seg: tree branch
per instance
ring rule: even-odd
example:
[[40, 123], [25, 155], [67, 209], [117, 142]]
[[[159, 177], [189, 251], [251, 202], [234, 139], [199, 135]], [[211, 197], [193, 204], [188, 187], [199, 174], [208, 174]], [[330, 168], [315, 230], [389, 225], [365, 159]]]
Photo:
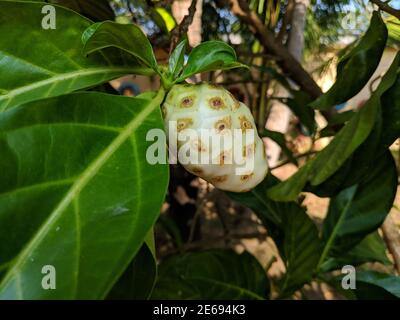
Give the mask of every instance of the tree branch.
[[394, 16], [399, 19], [400, 19], [400, 10], [395, 9], [389, 5], [385, 2], [377, 0], [370, 0], [370, 2], [371, 2], [378, 6], [380, 10], [384, 11]]
[[196, 10], [197, 0], [192, 0], [191, 4], [188, 10], [188, 14], [184, 16], [184, 17], [179, 25], [178, 25], [173, 29], [172, 34], [170, 52], [175, 48], [179, 41], [179, 40], [183, 34], [187, 33], [190, 25], [192, 24]]
[[240, 0], [230, 0], [232, 12], [242, 20], [253, 27], [262, 45], [271, 53], [281, 58], [277, 63], [287, 75], [314, 99], [323, 94], [320, 88], [314, 80], [301, 65], [288, 51], [285, 47], [276, 40], [274, 35], [265, 26], [256, 13], [250, 10], [246, 1]]

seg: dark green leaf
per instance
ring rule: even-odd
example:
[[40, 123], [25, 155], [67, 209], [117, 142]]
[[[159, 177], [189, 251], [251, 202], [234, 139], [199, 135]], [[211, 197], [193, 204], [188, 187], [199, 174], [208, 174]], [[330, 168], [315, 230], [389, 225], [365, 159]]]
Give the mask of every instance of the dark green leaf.
[[348, 265], [358, 266], [359, 265], [368, 262], [379, 262], [383, 264], [390, 264], [390, 260], [387, 258], [386, 251], [386, 247], [384, 242], [377, 231], [364, 238], [361, 242], [348, 252], [340, 255], [334, 258], [329, 258], [325, 261], [321, 267], [321, 271], [325, 272], [330, 270], [341, 269], [343, 266]]
[[307, 105], [312, 100], [307, 93], [300, 91], [292, 90], [292, 98], [288, 98], [285, 102], [299, 120], [307, 129], [309, 134], [313, 134], [316, 128], [315, 116], [315, 112], [312, 108]]
[[338, 113], [332, 116], [332, 117], [329, 121], [326, 127], [321, 130], [319, 134], [320, 137], [334, 136], [339, 130], [336, 130], [342, 128], [344, 124], [348, 122], [356, 113], [352, 110], [348, 110], [348, 111]]
[[154, 71], [158, 72], [157, 62], [151, 45], [145, 34], [142, 31], [139, 26], [132, 24], [120, 24], [109, 21], [95, 23], [85, 30], [82, 36], [82, 40], [84, 44], [84, 53], [89, 54], [102, 49], [110, 47], [114, 47], [130, 53], [148, 67], [152, 68]]
[[390, 152], [386, 152], [377, 162], [375, 167], [363, 182], [344, 190], [331, 199], [327, 216], [324, 222], [322, 236], [324, 243], [324, 249], [319, 264], [320, 268], [329, 257], [339, 257], [353, 248], [364, 238], [370, 233], [377, 229], [383, 222], [391, 208], [397, 189], [397, 171], [396, 166]]
[[[392, 88], [397, 86], [397, 76], [400, 59], [399, 53], [394, 60], [390, 68], [383, 78], [379, 86], [365, 106], [356, 114], [352, 118], [340, 131], [328, 146], [321, 151], [318, 155], [295, 173], [292, 177], [269, 190], [268, 195], [275, 200], [286, 201], [290, 201], [295, 200], [308, 181], [313, 186], [318, 186], [331, 177], [343, 166], [347, 166], [346, 162], [350, 157], [360, 146], [368, 152], [371, 153], [370, 142], [367, 138], [371, 139], [375, 147], [377, 142], [375, 140], [379, 137], [380, 129], [375, 127], [377, 120], [381, 115], [381, 97], [385, 94], [391, 93], [388, 97], [394, 97], [395, 92]], [[397, 125], [394, 125], [394, 129], [390, 130], [392, 139], [397, 129]], [[370, 135], [373, 131], [378, 131], [378, 135]], [[397, 107], [388, 112], [397, 112]], [[371, 154], [366, 158], [368, 164]], [[341, 172], [341, 178], [345, 177]], [[360, 166], [360, 162], [355, 165]], [[363, 145], [366, 140], [368, 143]], [[366, 166], [362, 168], [368, 168], [367, 164]], [[390, 121], [397, 121], [393, 119]]]
[[241, 67], [246, 67], [246, 66], [238, 62], [235, 51], [227, 44], [221, 41], [208, 41], [202, 43], [193, 49], [190, 54], [186, 65], [180, 77], [175, 82], [180, 82], [195, 74], [215, 70], [223, 70]]
[[351, 289], [345, 290], [341, 288], [342, 275], [328, 281], [341, 292], [350, 299], [369, 300], [391, 300], [400, 298], [400, 277], [373, 271], [356, 271], [356, 289]]
[[287, 211], [283, 213], [284, 239], [280, 249], [280, 253], [286, 265], [286, 273], [280, 283], [280, 297], [287, 297], [307, 283], [311, 281], [320, 256], [321, 251], [317, 228], [301, 207], [293, 205], [291, 211]]
[[282, 151], [286, 156], [289, 160], [292, 163], [296, 165], [298, 164], [297, 161], [293, 155], [292, 151], [288, 148], [286, 144], [286, 140], [284, 134], [280, 133], [280, 132], [264, 129], [264, 130], [261, 134], [262, 137], [267, 137], [274, 141], [276, 143], [281, 147]]
[[138, 253], [114, 286], [107, 298], [113, 300], [144, 300], [149, 298], [154, 286], [157, 274], [157, 268], [155, 254], [153, 228], [146, 237], [146, 241], [142, 246]]
[[355, 291], [356, 296], [360, 299], [382, 299], [385, 297], [379, 293], [381, 289], [392, 295], [392, 298], [400, 298], [400, 277], [392, 275], [370, 271], [358, 271], [357, 274], [357, 287], [358, 287]]
[[385, 48], [388, 34], [386, 26], [381, 17], [379, 12], [375, 10], [370, 23], [370, 27], [354, 48], [345, 55], [338, 64], [337, 71], [337, 78], [335, 83], [331, 89], [311, 104], [313, 108], [325, 110], [337, 105], [345, 102], [357, 94], [367, 83], [375, 71], [380, 61]]
[[52, 0], [49, 2], [64, 6], [69, 8], [85, 16], [94, 21], [114, 20], [115, 15], [110, 5], [108, 0]]
[[95, 54], [87, 58], [82, 53], [81, 33], [90, 26], [91, 22], [80, 15], [62, 7], [56, 6], [57, 18], [56, 30], [48, 30], [42, 29], [41, 22], [44, 16], [41, 12], [43, 4], [39, 2], [22, 2], [0, 1], [0, 59], [0, 111], [28, 102], [71, 92], [80, 89], [90, 87], [129, 73], [152, 74], [152, 70], [140, 66], [132, 60], [123, 60], [127, 58], [119, 54], [116, 59], [110, 50], [107, 55]]
[[[95, 299], [104, 297], [140, 248], [147, 233], [156, 220], [165, 195], [168, 179], [168, 165], [150, 165], [146, 159], [146, 150], [153, 142], [146, 141], [147, 130], [164, 127], [159, 106], [165, 94], [161, 90], [153, 100], [123, 97], [98, 93], [79, 93], [22, 105], [0, 114], [0, 169], [2, 176], [0, 183], [0, 260], [6, 273], [0, 282], [0, 299]], [[57, 273], [57, 290], [43, 290], [41, 284], [43, 275], [41, 271], [44, 265], [53, 265]], [[150, 196], [148, 196], [148, 188], [155, 185]]]
[[216, 250], [193, 253], [188, 253], [171, 257], [159, 265], [159, 277], [153, 292], [152, 299], [212, 299], [216, 300], [223, 299], [244, 299], [249, 300], [267, 299], [269, 292], [269, 283], [264, 269], [252, 255], [246, 252], [239, 255], [231, 251]]
[[313, 274], [320, 256], [321, 249], [317, 229], [312, 221], [307, 215], [304, 209], [294, 202], [277, 202], [272, 200], [267, 197], [267, 189], [279, 182], [275, 177], [268, 175], [266, 179], [250, 192], [244, 193], [228, 193], [229, 196], [236, 201], [251, 208], [259, 217], [276, 243], [286, 266], [287, 271], [280, 284], [279, 290], [282, 297], [288, 296], [311, 280]]

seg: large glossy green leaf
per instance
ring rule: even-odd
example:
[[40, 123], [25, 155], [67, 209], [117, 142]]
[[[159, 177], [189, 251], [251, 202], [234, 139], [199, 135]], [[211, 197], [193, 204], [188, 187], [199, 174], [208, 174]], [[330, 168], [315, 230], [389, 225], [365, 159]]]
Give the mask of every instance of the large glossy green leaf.
[[176, 82], [180, 82], [195, 74], [215, 70], [223, 70], [241, 67], [245, 67], [246, 66], [238, 62], [234, 49], [227, 44], [221, 41], [207, 41], [200, 44], [193, 49], [190, 54], [186, 65], [182, 73]]
[[[351, 118], [335, 137], [329, 145], [325, 148], [313, 159], [295, 173], [292, 177], [268, 190], [268, 195], [273, 199], [280, 201], [294, 201], [309, 181], [311, 186], [318, 186], [331, 177], [343, 166], [348, 170], [352, 164], [346, 162], [358, 148], [361, 148], [355, 166], [364, 169], [369, 168], [370, 161], [376, 154], [372, 151], [376, 149], [377, 140], [380, 136], [381, 124], [376, 125], [381, 116], [382, 111], [382, 102], [385, 96], [391, 99], [397, 96], [398, 80], [398, 73], [400, 58], [399, 53], [394, 60], [390, 68], [383, 78], [379, 86], [370, 99], [362, 109]], [[396, 118], [385, 116], [387, 122], [393, 124], [393, 129], [387, 125], [387, 143], [392, 141], [399, 128]], [[397, 103], [386, 101], [384, 107], [392, 115], [396, 115], [398, 111]], [[340, 179], [334, 182], [335, 186], [342, 184], [347, 173], [344, 171], [340, 173]], [[359, 160], [366, 161], [366, 166], [361, 166]], [[371, 142], [374, 147], [371, 150]]]
[[337, 77], [336, 81], [330, 90], [316, 100], [310, 105], [314, 108], [325, 110], [330, 108], [338, 104], [345, 102], [357, 94], [367, 83], [375, 71], [381, 59], [386, 44], [388, 33], [386, 26], [381, 17], [379, 12], [375, 11], [372, 16], [369, 29], [356, 45], [346, 54], [341, 59], [337, 68]]
[[217, 250], [211, 250], [202, 252], [190, 253], [174, 256], [161, 263], [159, 267], [159, 277], [153, 292], [152, 299], [224, 299], [229, 300], [238, 299], [255, 300], [268, 298], [269, 290], [269, 283], [265, 271], [259, 263], [253, 256], [246, 252], [239, 255], [231, 251]]
[[82, 36], [82, 40], [84, 44], [84, 48], [83, 50], [86, 55], [105, 48], [114, 47], [130, 53], [142, 62], [143, 64], [157, 72], [158, 70], [156, 59], [151, 45], [145, 34], [142, 31], [139, 26], [132, 24], [121, 24], [110, 21], [106, 21], [93, 24], [87, 29], [85, 31]]
[[116, 300], [144, 300], [149, 298], [153, 289], [157, 275], [157, 266], [155, 254], [155, 249], [153, 229], [151, 229], [146, 238], [146, 240], [137, 254], [112, 289], [106, 299]]
[[128, 73], [153, 74], [152, 70], [140, 66], [135, 59], [129, 59], [129, 55], [123, 55], [110, 50], [106, 53], [98, 53], [86, 58], [82, 51], [81, 34], [91, 25], [91, 21], [68, 9], [56, 5], [56, 29], [46, 30], [42, 28], [41, 23], [44, 16], [41, 12], [43, 4], [39, 2], [26, 2], [0, 1], [0, 64], [0, 111], [28, 102], [67, 93], [99, 84]]
[[[163, 127], [159, 106], [165, 94], [161, 90], [154, 99], [120, 97], [101, 93], [78, 93], [25, 104], [0, 114], [0, 169], [2, 176], [0, 183], [0, 257], [3, 276], [0, 282], [0, 299], [78, 299], [85, 298], [92, 299], [104, 297], [140, 248], [148, 231], [155, 222], [166, 191], [168, 176], [168, 165], [150, 165], [146, 160], [146, 150], [152, 143], [145, 140], [149, 129]], [[43, 290], [41, 283], [43, 275], [41, 271], [44, 265], [53, 265], [57, 273], [56, 290]], [[157, 184], [149, 196], [148, 189]]]
[[331, 199], [327, 216], [324, 222], [322, 236], [324, 243], [324, 249], [319, 262], [319, 268], [330, 257], [339, 257], [347, 252], [351, 249], [370, 233], [378, 228], [383, 222], [391, 208], [397, 189], [397, 170], [393, 158], [388, 150], [377, 162], [375, 168], [370, 173], [368, 177], [360, 184], [347, 188]]
[[386, 247], [384, 242], [377, 231], [364, 238], [361, 242], [348, 252], [342, 254], [336, 257], [331, 257], [326, 260], [321, 267], [321, 271], [325, 272], [337, 269], [341, 269], [343, 266], [348, 265], [358, 266], [359, 265], [368, 262], [379, 262], [386, 265], [390, 265], [390, 261], [386, 254]]

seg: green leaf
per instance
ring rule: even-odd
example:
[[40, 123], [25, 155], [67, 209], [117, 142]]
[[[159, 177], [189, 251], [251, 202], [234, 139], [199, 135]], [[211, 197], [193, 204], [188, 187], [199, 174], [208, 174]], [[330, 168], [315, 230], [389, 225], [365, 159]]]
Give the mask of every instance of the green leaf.
[[372, 233], [362, 240], [361, 242], [348, 252], [333, 258], [334, 257], [329, 258], [325, 261], [321, 267], [321, 271], [325, 272], [337, 269], [341, 269], [344, 265], [350, 265], [357, 266], [367, 262], [379, 262], [386, 265], [390, 265], [390, 261], [386, 254], [386, 247], [384, 242], [377, 231]]
[[152, 299], [193, 299], [234, 300], [238, 299], [255, 300], [266, 299], [269, 293], [269, 283], [264, 269], [252, 255], [246, 252], [239, 255], [231, 251], [217, 250], [211, 250], [209, 251], [188, 253], [180, 255], [174, 256], [161, 263], [159, 267], [159, 277], [153, 292]]
[[113, 20], [116, 17], [110, 5], [108, 0], [52, 0], [49, 2], [64, 6], [69, 8], [95, 21]]
[[158, 72], [157, 62], [151, 45], [145, 34], [142, 31], [139, 26], [132, 24], [120, 24], [109, 21], [95, 23], [85, 30], [82, 36], [82, 40], [84, 44], [84, 48], [83, 50], [86, 55], [105, 48], [112, 47], [118, 48], [131, 54], [138, 59], [145, 65], [151, 68], [155, 71]]
[[392, 298], [400, 298], [400, 277], [392, 275], [370, 271], [358, 271], [357, 274], [357, 288], [354, 293], [360, 299], [382, 299], [385, 297], [380, 292], [384, 291], [392, 296]]
[[144, 300], [149, 298], [154, 287], [157, 275], [157, 267], [155, 253], [153, 229], [152, 228], [146, 237], [146, 240], [137, 254], [112, 289], [107, 298], [113, 300]]
[[184, 39], [178, 44], [172, 53], [169, 59], [169, 63], [168, 70], [170, 75], [175, 79], [179, 74], [181, 72], [184, 65], [184, 57], [187, 44], [187, 39]]
[[319, 268], [330, 257], [339, 257], [353, 248], [363, 239], [369, 234], [378, 228], [383, 222], [391, 208], [397, 189], [397, 170], [392, 156], [388, 150], [377, 162], [374, 168], [362, 183], [345, 189], [336, 196], [331, 199], [327, 216], [324, 222], [323, 227], [322, 236], [324, 244], [324, 249], [319, 262]]
[[334, 106], [345, 102], [357, 94], [367, 83], [375, 71], [380, 61], [385, 48], [388, 35], [386, 26], [381, 17], [379, 12], [375, 11], [371, 19], [370, 27], [354, 48], [342, 57], [337, 68], [337, 77], [336, 81], [329, 91], [310, 104], [310, 106], [317, 109], [326, 110]]
[[[371, 139], [375, 150], [376, 138], [379, 138], [380, 130], [376, 136], [372, 134], [376, 128], [375, 126], [380, 116], [383, 97], [386, 95], [391, 98], [396, 97], [397, 94], [394, 88], [398, 88], [398, 71], [400, 59], [399, 53], [394, 60], [391, 66], [384, 76], [379, 86], [365, 106], [348, 121], [346, 125], [342, 128], [329, 145], [319, 152], [316, 157], [311, 160], [287, 180], [273, 187], [268, 191], [268, 195], [273, 199], [280, 201], [290, 201], [295, 200], [308, 181], [312, 187], [318, 186], [331, 177], [343, 166], [348, 169], [346, 162], [361, 145], [365, 151], [362, 150], [362, 154], [365, 152], [369, 153], [365, 159], [368, 164], [370, 157], [376, 154], [371, 152], [371, 142], [367, 138]], [[397, 119], [391, 119], [387, 121], [395, 121], [394, 128], [391, 128], [388, 135], [392, 140], [398, 129]], [[396, 102], [390, 113], [396, 115], [398, 111], [392, 111], [398, 109]], [[341, 178], [345, 177], [344, 172], [341, 172]], [[359, 162], [354, 165], [360, 166]], [[363, 169], [368, 168], [367, 164], [364, 168]]]
[[285, 297], [289, 296], [295, 291], [311, 280], [321, 252], [320, 240], [318, 236], [317, 228], [301, 206], [294, 202], [276, 202], [267, 197], [267, 190], [272, 186], [277, 184], [278, 180], [269, 174], [264, 181], [251, 191], [246, 193], [227, 193], [231, 198], [236, 201], [251, 208], [257, 215], [266, 227], [269, 233], [276, 243], [283, 260], [286, 266], [286, 273], [279, 285], [280, 296]]
[[285, 102], [299, 120], [307, 129], [309, 134], [314, 133], [316, 128], [315, 116], [315, 112], [312, 108], [307, 105], [311, 100], [308, 94], [302, 91], [291, 90], [293, 98], [288, 98]]
[[223, 70], [242, 67], [246, 67], [246, 66], [238, 62], [234, 49], [227, 44], [221, 41], [207, 41], [200, 44], [193, 49], [190, 54], [186, 65], [180, 77], [175, 82], [180, 82], [195, 74], [215, 70]]
[[321, 253], [320, 241], [318, 237], [318, 233], [317, 228], [301, 207], [293, 205], [291, 207], [292, 211], [287, 211], [283, 213], [284, 238], [283, 243], [280, 247], [280, 252], [286, 266], [286, 272], [283, 278], [280, 282], [280, 297], [287, 297], [307, 283], [311, 281]]
[[262, 137], [267, 137], [274, 141], [275, 142], [280, 146], [283, 152], [292, 164], [298, 165], [296, 158], [293, 155], [292, 151], [287, 147], [286, 142], [285, 135], [280, 132], [264, 129], [262, 133], [261, 134]]
[[400, 42], [400, 21], [398, 18], [391, 16], [386, 19], [385, 22], [387, 26], [389, 34], [389, 38], [390, 38], [396, 41]]
[[[104, 297], [140, 248], [149, 230], [157, 219], [166, 191], [168, 180], [168, 165], [150, 165], [146, 159], [146, 151], [153, 142], [145, 141], [148, 130], [163, 127], [159, 105], [165, 96], [161, 90], [153, 100], [117, 96], [99, 93], [78, 93], [19, 106], [0, 115], [0, 168], [2, 175], [0, 182], [0, 259], [5, 274], [0, 283], [0, 299], [96, 299]], [[54, 265], [57, 275], [56, 290], [43, 290], [41, 284], [43, 275], [41, 271], [44, 265]], [[155, 186], [150, 196], [148, 196], [148, 186]]]
[[141, 67], [133, 60], [120, 54], [116, 57], [110, 49], [106, 54], [95, 54], [87, 58], [82, 53], [82, 44], [80, 38], [83, 31], [92, 23], [80, 15], [68, 9], [56, 5], [57, 19], [56, 30], [46, 30], [41, 28], [41, 22], [44, 16], [41, 12], [43, 4], [39, 2], [24, 2], [0, 1], [0, 59], [0, 111], [28, 102], [60, 95], [84, 88], [90, 87], [129, 73], [148, 74], [154, 73], [151, 69]]
[[155, 8], [151, 7], [147, 7], [147, 11], [148, 11], [150, 16], [163, 33], [167, 34], [176, 26], [176, 22], [174, 18], [165, 8], [159, 7]]
[[358, 270], [356, 273], [356, 289], [343, 290], [341, 287], [342, 276], [335, 277], [329, 281], [330, 283], [346, 296], [351, 299], [366, 300], [392, 300], [400, 298], [400, 277], [388, 274], [381, 273], [373, 271], [362, 271]]
[[400, 74], [399, 74], [395, 83], [382, 97], [382, 126], [381, 139], [379, 143], [383, 148], [387, 148], [391, 146], [400, 135]]
[[324, 137], [333, 136], [338, 132], [337, 128], [341, 129], [344, 125], [346, 123], [356, 114], [353, 110], [349, 110], [347, 111], [338, 113], [332, 116], [332, 117], [329, 121], [326, 127], [324, 127], [319, 133], [320, 138]]

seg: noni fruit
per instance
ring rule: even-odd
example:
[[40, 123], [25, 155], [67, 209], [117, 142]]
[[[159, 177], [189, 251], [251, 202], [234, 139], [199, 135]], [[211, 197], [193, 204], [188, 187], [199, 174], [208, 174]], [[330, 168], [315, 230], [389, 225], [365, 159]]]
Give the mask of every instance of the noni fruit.
[[221, 87], [203, 83], [195, 85], [186, 84], [176, 85], [170, 90], [162, 107], [167, 135], [169, 140], [170, 156], [175, 152], [177, 160], [190, 172], [204, 179], [220, 189], [235, 192], [246, 192], [253, 188], [264, 179], [268, 171], [264, 143], [258, 135], [252, 114], [246, 105], [236, 100], [230, 92]]

